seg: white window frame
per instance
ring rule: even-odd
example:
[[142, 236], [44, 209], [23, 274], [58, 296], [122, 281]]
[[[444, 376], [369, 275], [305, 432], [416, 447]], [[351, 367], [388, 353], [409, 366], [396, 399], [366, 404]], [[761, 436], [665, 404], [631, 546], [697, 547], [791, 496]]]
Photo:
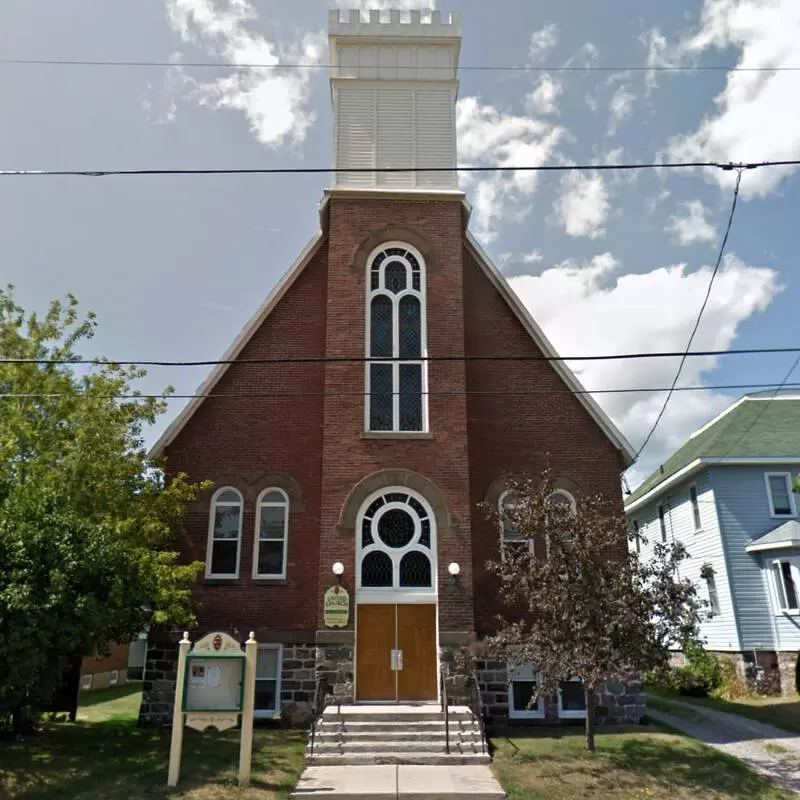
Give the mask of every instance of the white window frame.
[[[290, 502], [287, 493], [279, 487], [270, 487], [265, 489], [259, 494], [256, 505], [255, 535], [252, 574], [253, 580], [285, 580], [287, 575], [288, 541]], [[265, 507], [280, 507], [284, 509], [283, 553], [282, 562], [283, 568], [281, 574], [262, 574], [258, 572], [260, 543], [261, 511]], [[277, 502], [271, 501], [266, 503], [262, 500], [266, 495], [273, 492], [281, 494], [283, 501]]]
[[[572, 710], [564, 710], [562, 700], [562, 692], [560, 686], [557, 694], [558, 710], [558, 715], [559, 719], [585, 719], [586, 715], [586, 709], [578, 711]], [[581, 683], [580, 679], [576, 677], [571, 677], [568, 682], [576, 682]], [[588, 695], [584, 688], [584, 694], [587, 706], [588, 704]]]
[[[364, 429], [366, 433], [390, 434], [417, 434], [429, 432], [428, 379], [427, 291], [427, 265], [421, 253], [415, 248], [404, 242], [392, 241], [381, 244], [371, 252], [366, 262], [365, 343], [365, 379]], [[406, 289], [397, 294], [385, 291], [382, 270], [378, 289], [372, 291], [371, 284], [372, 265], [375, 258], [384, 251], [393, 248], [402, 248], [415, 257], [420, 266], [420, 291], [413, 289], [411, 267], [407, 264], [409, 283]], [[399, 377], [401, 364], [419, 364], [421, 368], [421, 386], [422, 426], [420, 430], [401, 430], [400, 419]], [[382, 364], [392, 364], [393, 375], [392, 429], [373, 431], [371, 427], [371, 365]], [[387, 360], [371, 357], [371, 314], [372, 300], [377, 295], [389, 296], [393, 306], [392, 328], [392, 347], [397, 356]], [[420, 302], [420, 359], [399, 359], [399, 305], [404, 296], [415, 296]], [[386, 260], [397, 259], [403, 261], [402, 257], [392, 256]]]
[[[797, 516], [797, 511], [794, 493], [792, 489], [792, 476], [790, 472], [765, 472], [764, 477], [769, 507], [769, 511], [772, 518], [777, 519], [789, 519]], [[776, 513], [774, 509], [775, 508], [770, 481], [771, 478], [783, 478], [785, 482], [788, 493], [790, 509], [790, 513]]]
[[[395, 602], [438, 602], [438, 559], [436, 518], [428, 501], [419, 493], [403, 486], [389, 486], [372, 493], [364, 502], [357, 516], [356, 567], [356, 593], [358, 602], [390, 603]], [[396, 501], [387, 502], [372, 516], [375, 526], [386, 512], [396, 508], [409, 514], [414, 523], [415, 532], [411, 542], [402, 548], [392, 548], [382, 543], [377, 535], [374, 536], [374, 544], [363, 547], [363, 523], [367, 511], [376, 499], [395, 493], [407, 495], [421, 504], [430, 523], [430, 548], [419, 543], [422, 531], [422, 522], [417, 513], [409, 504]], [[403, 557], [413, 551], [420, 552], [429, 559], [431, 570], [431, 587], [400, 586], [400, 569]], [[370, 552], [382, 552], [388, 556], [392, 564], [392, 587], [362, 586], [362, 562]]]
[[258, 650], [277, 650], [276, 667], [276, 689], [275, 693], [276, 703], [276, 707], [274, 710], [264, 709], [254, 709], [254, 718], [259, 719], [276, 719], [280, 717], [282, 704], [281, 699], [282, 652], [282, 644], [258, 644]]
[[[796, 599], [800, 607], [800, 572], [796, 559], [790, 558], [781, 558], [768, 561], [769, 581], [771, 588], [776, 616], [791, 615], [800, 615], [800, 608], [789, 608], [784, 601], [786, 595], [782, 572], [782, 564], [787, 563], [794, 583]], [[776, 566], [781, 573], [780, 580], [775, 573]]]
[[558, 495], [565, 497], [569, 502], [571, 508], [571, 512], [573, 515], [576, 511], [576, 501], [573, 495], [568, 491], [564, 489], [557, 488], [553, 490], [550, 494], [547, 499], [548, 501], [555, 496]]
[[661, 542], [666, 544], [668, 540], [666, 521], [667, 508], [665, 504], [662, 503], [658, 505], [657, 510], [660, 536]]
[[514, 545], [525, 542], [527, 542], [528, 552], [534, 554], [534, 544], [533, 539], [517, 538], [506, 538], [504, 524], [506, 499], [510, 496], [516, 495], [512, 490], [506, 490], [501, 493], [498, 501], [499, 521], [499, 529], [501, 552], [501, 557], [505, 557], [506, 543]]
[[545, 719], [545, 706], [544, 697], [540, 695], [536, 704], [529, 709], [525, 710], [518, 710], [514, 708], [513, 697], [513, 684], [515, 681], [520, 682], [539, 682], [539, 677], [530, 664], [517, 666], [517, 668], [509, 673], [508, 688], [508, 711], [509, 719]]
[[[228, 580], [235, 580], [239, 578], [242, 546], [242, 532], [244, 512], [244, 502], [241, 492], [233, 486], [224, 486], [217, 490], [212, 497], [209, 510], [209, 521], [206, 554], [206, 567], [205, 578]], [[239, 499], [238, 504], [226, 501], [220, 504], [225, 507], [232, 507], [237, 504], [240, 510], [239, 516], [238, 533], [236, 541], [237, 545], [236, 568], [235, 573], [230, 574], [226, 573], [216, 574], [211, 572], [213, 560], [214, 526], [218, 499], [224, 492], [235, 492]], [[227, 539], [219, 541], [232, 541]]]
[[690, 510], [692, 517], [693, 532], [699, 532], [703, 530], [702, 520], [699, 502], [699, 492], [696, 484], [689, 485], [689, 491], [688, 489]]

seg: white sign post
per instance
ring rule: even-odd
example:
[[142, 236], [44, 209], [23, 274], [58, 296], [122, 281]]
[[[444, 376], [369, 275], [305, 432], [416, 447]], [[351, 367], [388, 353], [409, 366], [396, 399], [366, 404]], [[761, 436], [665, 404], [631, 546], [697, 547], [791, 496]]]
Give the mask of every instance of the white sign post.
[[241, 715], [239, 786], [248, 786], [251, 771], [257, 644], [252, 631], [243, 652], [238, 642], [225, 633], [210, 633], [192, 647], [186, 631], [179, 645], [179, 652], [168, 778], [168, 786], [174, 787], [178, 784], [183, 742], [184, 725], [203, 731], [211, 727], [221, 731], [235, 727]]

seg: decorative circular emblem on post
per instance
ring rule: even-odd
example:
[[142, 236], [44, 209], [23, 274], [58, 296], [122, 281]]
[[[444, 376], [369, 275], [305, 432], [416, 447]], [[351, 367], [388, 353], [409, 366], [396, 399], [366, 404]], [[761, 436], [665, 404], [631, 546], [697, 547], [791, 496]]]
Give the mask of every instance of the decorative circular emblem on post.
[[214, 650], [219, 651], [222, 646], [222, 639], [220, 635], [216, 635], [214, 638], [212, 643]]

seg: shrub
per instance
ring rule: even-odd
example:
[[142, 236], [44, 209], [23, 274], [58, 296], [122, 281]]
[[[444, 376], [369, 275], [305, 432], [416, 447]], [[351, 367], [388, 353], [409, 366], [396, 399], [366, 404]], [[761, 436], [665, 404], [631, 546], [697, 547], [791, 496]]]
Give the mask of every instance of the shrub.
[[729, 658], [723, 657], [719, 659], [719, 670], [720, 678], [718, 686], [714, 688], [711, 693], [713, 697], [729, 701], [740, 699], [749, 695], [750, 693], [747, 683], [737, 672], [735, 663]]

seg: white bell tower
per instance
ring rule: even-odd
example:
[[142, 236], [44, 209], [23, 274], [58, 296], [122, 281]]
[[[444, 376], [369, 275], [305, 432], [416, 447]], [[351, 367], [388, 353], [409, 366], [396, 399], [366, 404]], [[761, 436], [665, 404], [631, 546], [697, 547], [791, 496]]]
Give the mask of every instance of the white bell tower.
[[[339, 10], [332, 10], [329, 19], [330, 50], [333, 69], [331, 83], [334, 118], [334, 164], [336, 169], [415, 168], [454, 168], [457, 162], [456, 147], [455, 111], [458, 88], [457, 70], [461, 44], [461, 18], [457, 13], [444, 20], [440, 11], [428, 12], [424, 21], [420, 10], [411, 10], [409, 19], [396, 9], [389, 12], [369, 11], [369, 21], [362, 21], [360, 10], [351, 10], [343, 21]], [[345, 171], [334, 175], [333, 188], [421, 192], [454, 192], [458, 190], [457, 175], [454, 171], [377, 173]]]

